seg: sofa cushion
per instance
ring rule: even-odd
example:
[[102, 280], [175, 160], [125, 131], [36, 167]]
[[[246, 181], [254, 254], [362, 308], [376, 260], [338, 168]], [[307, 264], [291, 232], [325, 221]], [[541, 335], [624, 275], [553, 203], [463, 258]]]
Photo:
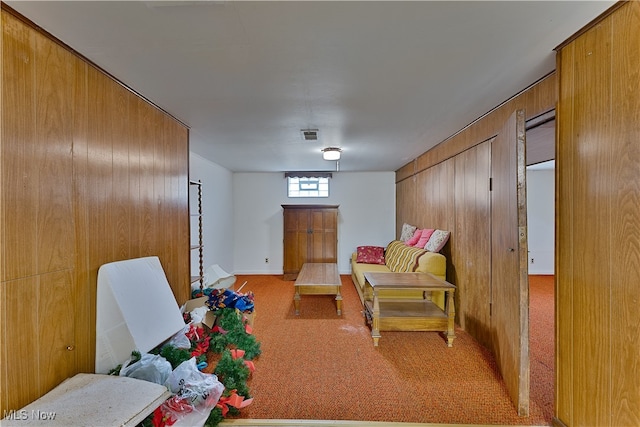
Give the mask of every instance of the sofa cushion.
[[425, 247], [426, 250], [430, 252], [438, 252], [442, 249], [449, 239], [450, 233], [449, 231], [439, 230], [435, 230], [431, 236]]
[[402, 227], [400, 238], [399, 240], [403, 242], [405, 242], [411, 238], [414, 234], [417, 228], [418, 227], [405, 223], [404, 223]]
[[402, 241], [395, 240], [390, 242], [386, 249], [385, 258], [387, 267], [393, 272], [413, 272], [418, 264], [418, 260], [422, 255], [426, 253], [423, 249], [407, 246]]
[[436, 230], [432, 229], [423, 229], [420, 237], [417, 243], [412, 246], [422, 249], [424, 249], [431, 236], [434, 232]]
[[357, 263], [353, 262], [352, 265], [352, 272], [356, 279], [356, 281], [354, 284], [360, 288], [360, 290], [363, 290], [365, 282], [364, 273], [367, 272], [375, 272], [386, 273], [391, 272], [386, 265], [376, 264], [367, 264]]
[[408, 240], [403, 243], [408, 246], [412, 246], [416, 244], [420, 238], [421, 236], [422, 230], [420, 229], [416, 229], [412, 237]]
[[357, 249], [357, 256], [356, 263], [375, 264], [385, 264], [384, 251], [384, 247], [374, 246], [358, 246]]

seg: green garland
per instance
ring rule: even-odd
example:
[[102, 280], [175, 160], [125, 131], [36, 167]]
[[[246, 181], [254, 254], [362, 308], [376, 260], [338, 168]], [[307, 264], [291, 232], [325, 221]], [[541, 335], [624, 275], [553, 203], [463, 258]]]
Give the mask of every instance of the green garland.
[[156, 348], [150, 351], [151, 354], [158, 354], [166, 359], [171, 365], [174, 370], [183, 362], [190, 359], [191, 357], [190, 351], [187, 349], [177, 348], [171, 345], [166, 345], [160, 348]]
[[248, 360], [252, 360], [261, 353], [260, 344], [253, 335], [247, 333], [245, 324], [242, 320], [242, 315], [232, 308], [223, 308], [215, 311], [216, 317], [216, 326], [225, 332], [219, 333], [215, 333], [211, 335], [210, 350], [216, 353], [222, 353], [225, 348], [237, 348], [245, 351], [244, 359]]

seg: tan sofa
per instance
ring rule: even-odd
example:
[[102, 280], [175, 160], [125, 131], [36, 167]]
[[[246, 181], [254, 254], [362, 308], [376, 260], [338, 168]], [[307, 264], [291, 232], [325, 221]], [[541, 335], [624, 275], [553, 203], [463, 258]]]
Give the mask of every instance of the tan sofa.
[[[364, 289], [365, 283], [364, 272], [427, 272], [432, 274], [441, 279], [446, 280], [446, 260], [445, 256], [439, 253], [429, 252], [423, 249], [406, 246], [402, 241], [394, 240], [385, 249], [385, 264], [368, 264], [356, 262], [357, 258], [357, 253], [353, 252], [351, 261], [352, 273], [352, 278], [362, 303], [364, 304]], [[396, 291], [391, 291], [380, 296], [386, 298], [398, 298], [421, 299], [423, 296], [421, 291], [400, 290]], [[444, 309], [444, 292], [433, 292], [431, 298], [440, 308]]]

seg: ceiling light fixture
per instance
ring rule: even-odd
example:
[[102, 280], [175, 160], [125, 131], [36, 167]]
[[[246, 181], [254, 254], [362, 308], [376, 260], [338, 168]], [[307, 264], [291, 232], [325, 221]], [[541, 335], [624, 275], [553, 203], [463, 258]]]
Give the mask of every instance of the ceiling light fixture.
[[323, 159], [325, 160], [336, 161], [340, 159], [341, 155], [341, 149], [337, 147], [326, 147], [321, 150], [323, 154]]

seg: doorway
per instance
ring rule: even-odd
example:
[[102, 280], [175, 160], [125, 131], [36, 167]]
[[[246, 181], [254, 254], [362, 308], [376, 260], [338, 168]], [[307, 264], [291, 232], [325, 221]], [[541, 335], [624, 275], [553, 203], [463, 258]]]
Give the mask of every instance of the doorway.
[[555, 110], [528, 121], [526, 133], [527, 173], [527, 209], [528, 249], [530, 349], [530, 373], [531, 401], [543, 409], [546, 419], [552, 419], [554, 411], [554, 386], [555, 342], [554, 337], [555, 325], [554, 268], [555, 242]]

